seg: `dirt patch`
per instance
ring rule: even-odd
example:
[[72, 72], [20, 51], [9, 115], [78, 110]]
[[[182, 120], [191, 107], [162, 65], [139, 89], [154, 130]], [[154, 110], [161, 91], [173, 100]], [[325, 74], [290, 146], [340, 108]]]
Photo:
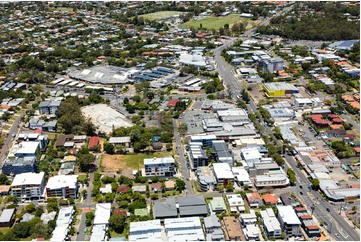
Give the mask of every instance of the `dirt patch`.
[[116, 172], [120, 170], [122, 170], [122, 171], [131, 169], [127, 164], [126, 160], [124, 155], [110, 155], [104, 154], [102, 160], [102, 167], [106, 168], [105, 169], [104, 172]]

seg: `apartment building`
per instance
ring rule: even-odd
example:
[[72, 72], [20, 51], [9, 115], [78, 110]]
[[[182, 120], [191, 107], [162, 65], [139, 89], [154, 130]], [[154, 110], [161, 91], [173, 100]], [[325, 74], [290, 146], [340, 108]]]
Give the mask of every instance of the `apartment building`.
[[301, 230], [301, 222], [297, 216], [292, 206], [277, 206], [278, 212], [278, 219], [280, 223], [282, 229], [286, 235], [287, 236], [300, 236], [302, 235]]
[[276, 239], [281, 237], [282, 230], [279, 222], [276, 217], [272, 208], [267, 208], [266, 210], [260, 211], [263, 227], [268, 239], [272, 239], [274, 238]]
[[208, 165], [208, 157], [206, 154], [206, 153], [202, 147], [202, 143], [200, 142], [190, 142], [188, 146], [189, 148], [188, 156], [191, 168], [192, 169], [196, 169], [199, 167]]
[[172, 177], [175, 175], [176, 171], [175, 164], [175, 160], [171, 157], [166, 157], [164, 158], [158, 158], [144, 159], [145, 175], [147, 177], [157, 176], [160, 177]]
[[40, 199], [43, 197], [43, 193], [45, 186], [45, 176], [44, 172], [39, 172], [41, 173], [23, 173], [16, 175], [11, 185], [11, 190], [12, 196], [16, 197], [22, 200], [22, 201], [36, 199]]
[[40, 114], [47, 115], [55, 115], [55, 112], [59, 109], [61, 102], [62, 99], [58, 98], [52, 98], [54, 99], [50, 99], [42, 101], [39, 105], [40, 110]]
[[75, 198], [77, 197], [78, 189], [78, 175], [60, 175], [56, 176], [50, 177], [46, 186], [46, 196], [49, 197], [56, 197], [71, 198]]

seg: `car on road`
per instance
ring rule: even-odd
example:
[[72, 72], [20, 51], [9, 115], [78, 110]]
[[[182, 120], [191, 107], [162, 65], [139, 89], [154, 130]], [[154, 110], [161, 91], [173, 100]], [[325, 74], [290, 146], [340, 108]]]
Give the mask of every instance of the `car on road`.
[[330, 209], [328, 208], [326, 208], [326, 211], [330, 212]]
[[340, 235], [337, 233], [335, 233], [335, 236], [338, 238], [340, 238]]
[[303, 192], [300, 191], [300, 195], [303, 195]]

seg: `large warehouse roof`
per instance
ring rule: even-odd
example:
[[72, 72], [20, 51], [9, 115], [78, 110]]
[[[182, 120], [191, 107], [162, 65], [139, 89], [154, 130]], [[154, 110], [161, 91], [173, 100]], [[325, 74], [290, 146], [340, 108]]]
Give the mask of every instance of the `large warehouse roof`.
[[123, 84], [133, 82], [128, 78], [139, 71], [135, 69], [129, 69], [121, 68], [114, 66], [96, 66], [91, 68], [82, 70], [78, 70], [70, 71], [69, 74], [70, 77], [77, 80], [80, 80], [96, 84], [96, 83], [101, 84]]

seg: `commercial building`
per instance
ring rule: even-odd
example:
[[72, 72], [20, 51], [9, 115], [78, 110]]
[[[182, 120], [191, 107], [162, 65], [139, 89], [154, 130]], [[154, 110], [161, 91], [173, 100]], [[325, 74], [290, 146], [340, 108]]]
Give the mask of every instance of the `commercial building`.
[[278, 219], [280, 223], [281, 227], [287, 238], [290, 236], [300, 236], [302, 235], [301, 230], [301, 223], [294, 210], [291, 206], [282, 206], [278, 205], [277, 207], [278, 213]]
[[228, 163], [213, 163], [213, 169], [217, 182], [222, 184], [227, 185], [229, 181], [230, 182], [233, 183], [234, 179], [234, 176], [230, 166]]
[[266, 173], [262, 175], [257, 175], [254, 180], [255, 185], [257, 188], [266, 187], [281, 187], [288, 186], [289, 184], [289, 180], [287, 175], [282, 169], [282, 168], [277, 169], [279, 170], [271, 170]]
[[68, 232], [72, 222], [74, 211], [75, 213], [73, 206], [68, 206], [70, 207], [61, 207], [59, 211], [55, 229], [52, 233], [52, 237], [49, 241], [65, 241], [69, 239], [68, 234]]
[[295, 117], [295, 113], [292, 109], [288, 108], [267, 108], [267, 110], [269, 113], [271, 117], [274, 121], [284, 121], [293, 119]]
[[258, 147], [252, 147], [248, 148], [242, 148], [240, 151], [241, 158], [248, 164], [248, 166], [252, 167], [252, 164], [256, 163], [260, 161], [262, 157], [261, 153], [259, 151]]
[[51, 99], [45, 100], [41, 102], [40, 102], [39, 106], [40, 110], [40, 114], [45, 115], [55, 115], [55, 112], [59, 109], [61, 102], [63, 98], [53, 98]]
[[189, 148], [188, 156], [191, 168], [192, 169], [197, 169], [198, 167], [207, 166], [208, 164], [208, 157], [202, 147], [202, 143], [200, 142], [190, 142], [188, 146]]
[[12, 226], [15, 221], [15, 209], [13, 208], [11, 209], [4, 209], [1, 214], [0, 219], [0, 227], [12, 227]]
[[244, 212], [245, 210], [245, 206], [244, 201], [241, 195], [237, 194], [232, 194], [228, 195], [227, 193], [226, 198], [226, 200], [230, 209], [231, 212], [236, 212], [236, 213], [240, 212]]
[[222, 110], [217, 111], [217, 116], [220, 121], [225, 122], [238, 122], [249, 123], [248, 113], [243, 109], [241, 108], [232, 108], [234, 109]]
[[150, 241], [148, 240], [155, 241], [162, 241], [162, 228], [160, 220], [156, 219], [156, 220], [145, 221], [139, 222], [132, 222], [130, 223], [129, 236], [129, 241], [140, 241], [145, 240]]
[[310, 109], [321, 106], [322, 105], [322, 101], [318, 98], [295, 98], [294, 101], [294, 106], [295, 110], [304, 109]]
[[164, 158], [158, 158], [144, 159], [145, 175], [147, 177], [157, 176], [160, 177], [172, 177], [174, 176], [176, 172], [174, 159], [171, 157], [168, 157]]
[[276, 71], [280, 71], [284, 69], [284, 63], [282, 58], [273, 58], [269, 59], [265, 59], [261, 61], [261, 65], [263, 69], [264, 73], [266, 71], [268, 71], [272, 73]]
[[44, 172], [39, 172], [41, 173], [23, 173], [16, 175], [11, 185], [11, 188], [12, 196], [16, 197], [22, 200], [22, 201], [36, 199], [40, 199], [43, 197], [43, 193], [45, 186], [45, 179]]
[[265, 90], [267, 97], [282, 97], [286, 95], [291, 94], [297, 93], [300, 91], [293, 85], [288, 83], [282, 82], [274, 82], [270, 83], [264, 83], [263, 86], [264, 90]]
[[211, 147], [212, 146], [212, 142], [215, 140], [217, 140], [217, 137], [214, 135], [195, 135], [191, 136], [191, 142], [200, 142], [204, 145], [203, 146], [207, 147]]
[[253, 186], [253, 184], [250, 178], [249, 174], [245, 168], [246, 167], [243, 166], [239, 167], [233, 167], [231, 168], [234, 176], [235, 178], [235, 182], [239, 185], [237, 186], [243, 187], [248, 186], [248, 188], [252, 188]]
[[121, 84], [134, 83], [130, 78], [138, 72], [135, 68], [127, 69], [114, 66], [95, 66], [88, 69], [71, 71], [68, 73], [70, 78], [77, 80], [88, 82], [94, 84], [101, 84], [106, 85]]
[[204, 57], [202, 55], [196, 54], [182, 54], [179, 56], [179, 60], [180, 64], [187, 66], [194, 66], [198, 68], [203, 67], [205, 67], [207, 64]]
[[97, 203], [96, 206], [95, 215], [93, 224], [92, 234], [90, 240], [91, 241], [107, 241], [108, 239], [107, 231], [111, 212], [111, 203]]
[[46, 196], [49, 197], [54, 197], [71, 198], [75, 198], [77, 197], [78, 189], [78, 175], [60, 175], [56, 176], [50, 177], [46, 186]]
[[276, 217], [272, 208], [268, 208], [265, 210], [260, 211], [263, 227], [268, 239], [274, 238], [277, 239], [281, 237], [282, 230], [279, 222]]
[[201, 224], [200, 218], [198, 217], [190, 217], [188, 218], [183, 218], [165, 219], [164, 222], [165, 231], [168, 239], [168, 241], [204, 241], [205, 239], [204, 233]]
[[212, 152], [214, 155], [218, 163], [226, 163], [230, 165], [231, 166], [233, 166], [234, 162], [234, 157], [231, 150], [229, 149], [228, 144], [223, 140], [216, 140], [212, 141]]

